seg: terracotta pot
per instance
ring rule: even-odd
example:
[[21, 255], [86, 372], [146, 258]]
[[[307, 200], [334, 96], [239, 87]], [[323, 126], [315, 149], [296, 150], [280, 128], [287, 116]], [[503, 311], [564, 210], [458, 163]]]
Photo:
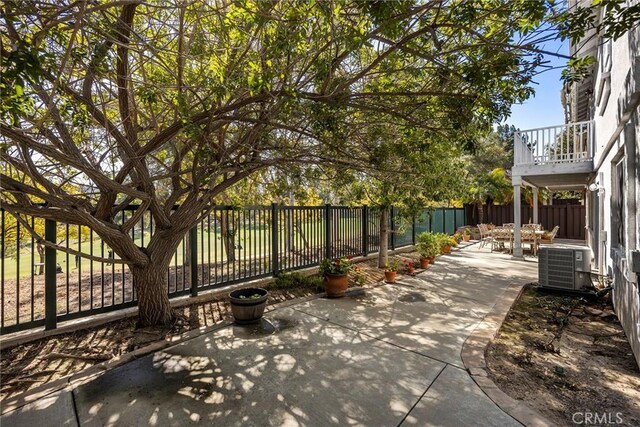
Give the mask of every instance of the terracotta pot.
[[442, 252], [445, 254], [450, 254], [451, 252], [451, 247], [450, 245], [446, 245], [442, 247]]
[[429, 258], [422, 258], [421, 256], [420, 261], [420, 268], [422, 269], [426, 269], [428, 266], [430, 261]]
[[348, 288], [348, 278], [347, 274], [336, 275], [330, 274], [326, 274], [324, 278], [325, 284], [325, 290], [328, 298], [335, 298], [344, 297], [346, 289]]
[[429, 258], [429, 263], [431, 264], [435, 264], [435, 260], [436, 258], [437, 257], [433, 256]]
[[413, 267], [407, 267], [406, 271], [408, 275], [409, 274], [414, 274], [415, 270], [415, 268]]
[[[258, 322], [263, 315], [266, 306], [268, 295], [268, 291], [261, 288], [244, 288], [233, 291], [229, 294], [230, 302], [232, 313], [236, 323], [241, 324], [248, 324]], [[256, 294], [261, 296], [257, 298], [250, 298]]]
[[384, 272], [385, 276], [385, 281], [388, 283], [395, 283], [397, 272], [395, 271], [386, 271]]
[[463, 241], [467, 242], [470, 241], [471, 235], [463, 235]]

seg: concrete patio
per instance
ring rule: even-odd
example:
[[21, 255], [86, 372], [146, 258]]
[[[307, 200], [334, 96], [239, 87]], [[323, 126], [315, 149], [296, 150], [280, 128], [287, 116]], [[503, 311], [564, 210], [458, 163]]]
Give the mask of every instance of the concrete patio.
[[508, 255], [491, 253], [474, 245], [442, 258], [425, 272], [415, 277], [405, 277], [396, 284], [380, 286], [363, 294], [335, 300], [319, 298], [269, 312], [261, 324], [249, 327], [229, 326], [194, 338], [113, 369], [85, 384], [54, 393], [5, 415], [0, 419], [2, 426], [129, 425], [181, 426], [189, 424], [216, 425], [359, 425], [376, 426], [423, 425], [445, 426], [484, 425], [507, 426], [520, 424], [497, 407], [479, 388], [464, 368], [460, 354], [465, 341], [511, 284], [523, 284], [536, 280], [536, 262], [514, 260]]

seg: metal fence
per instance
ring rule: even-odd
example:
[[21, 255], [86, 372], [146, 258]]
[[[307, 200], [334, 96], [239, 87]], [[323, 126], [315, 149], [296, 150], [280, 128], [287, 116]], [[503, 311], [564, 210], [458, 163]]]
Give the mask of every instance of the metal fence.
[[[183, 295], [195, 295], [201, 291], [258, 278], [274, 276], [283, 271], [300, 269], [319, 265], [321, 259], [365, 255], [377, 252], [380, 247], [380, 211], [369, 207], [319, 206], [280, 206], [275, 205], [240, 208], [217, 206], [183, 238], [174, 255], [166, 277], [167, 294], [172, 298]], [[44, 326], [50, 330], [59, 322], [136, 305], [135, 284], [129, 270], [122, 264], [97, 261], [41, 246], [11, 214], [0, 209], [0, 334]], [[465, 224], [465, 214], [462, 208], [426, 209], [417, 217], [405, 218], [394, 207], [389, 214], [389, 248], [394, 249], [413, 244], [418, 233], [425, 231], [453, 233], [457, 227]], [[90, 228], [47, 221], [40, 218], [25, 217], [30, 226], [61, 246], [94, 256], [117, 260], [117, 256]], [[145, 212], [130, 232], [137, 245], [144, 247], [154, 232], [155, 226], [149, 212]], [[118, 222], [123, 223], [135, 213], [137, 206], [129, 206], [118, 215]]]

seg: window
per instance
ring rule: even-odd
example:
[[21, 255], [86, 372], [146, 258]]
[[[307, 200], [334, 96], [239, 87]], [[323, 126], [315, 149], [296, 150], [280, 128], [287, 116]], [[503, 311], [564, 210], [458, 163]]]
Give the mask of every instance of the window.
[[616, 162], [614, 162], [613, 178], [612, 209], [612, 236], [613, 240], [612, 245], [613, 248], [625, 248], [625, 230], [626, 228], [624, 211], [625, 203], [625, 180], [624, 157]]
[[599, 74], [600, 76], [599, 85], [596, 92], [595, 105], [599, 107], [599, 114], [603, 115], [607, 107], [611, 91], [611, 77], [610, 75], [612, 67], [612, 41], [610, 39], [600, 44], [598, 58], [599, 66]]

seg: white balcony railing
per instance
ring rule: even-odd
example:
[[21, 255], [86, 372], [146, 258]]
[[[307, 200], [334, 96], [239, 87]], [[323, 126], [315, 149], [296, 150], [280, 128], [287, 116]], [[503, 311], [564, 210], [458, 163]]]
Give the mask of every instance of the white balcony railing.
[[552, 163], [573, 163], [589, 161], [593, 160], [593, 141], [594, 125], [592, 121], [588, 121], [521, 131], [517, 131], [514, 135], [514, 165], [536, 165]]

